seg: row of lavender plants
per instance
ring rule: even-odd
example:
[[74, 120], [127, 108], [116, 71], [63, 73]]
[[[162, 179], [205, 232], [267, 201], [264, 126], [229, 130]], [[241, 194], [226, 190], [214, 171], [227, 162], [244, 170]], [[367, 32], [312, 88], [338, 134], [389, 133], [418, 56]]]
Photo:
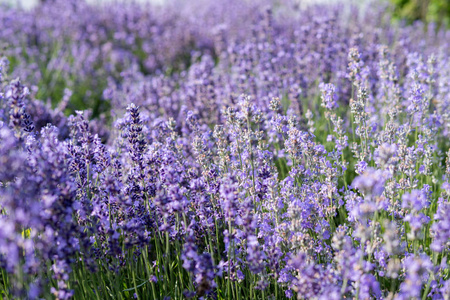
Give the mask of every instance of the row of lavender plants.
[[[199, 1], [182, 6], [161, 6], [117, 3], [107, 7], [91, 6], [81, 1], [50, 1], [30, 11], [8, 8], [0, 10], [0, 41], [3, 45], [0, 72], [0, 299], [289, 299], [450, 299], [450, 180], [450, 32], [417, 23], [409, 27], [392, 22], [388, 7], [377, 1], [364, 9], [339, 5], [321, 5], [304, 8], [291, 1], [261, 2]], [[73, 112], [79, 101], [92, 110]]]

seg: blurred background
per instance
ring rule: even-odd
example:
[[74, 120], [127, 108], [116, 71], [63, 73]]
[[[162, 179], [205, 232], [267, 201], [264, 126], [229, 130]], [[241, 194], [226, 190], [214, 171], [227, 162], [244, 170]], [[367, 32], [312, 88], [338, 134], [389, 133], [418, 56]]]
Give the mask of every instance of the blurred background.
[[[420, 20], [427, 23], [432, 22], [436, 23], [439, 26], [443, 25], [448, 27], [450, 24], [450, 0], [380, 0], [382, 1], [389, 2], [394, 5], [396, 18], [400, 20], [404, 20], [409, 23], [412, 23], [417, 20]], [[0, 0], [0, 3], [3, 3], [20, 6], [24, 8], [29, 9], [35, 6], [41, 1], [53, 1], [51, 0]], [[299, 3], [305, 4], [322, 2], [337, 2], [340, 0], [298, 0]], [[168, 0], [133, 0], [137, 2], [150, 2], [154, 4], [161, 4]], [[104, 3], [118, 0], [85, 0], [89, 3]], [[361, 3], [366, 1], [343, 0], [339, 2]]]
[[[25, 8], [29, 9], [36, 5], [41, 1], [52, 1], [50, 0], [0, 0], [0, 2], [5, 2], [10, 3], [16, 5], [20, 5]], [[300, 0], [297, 2], [308, 3], [314, 3], [333, 2], [337, 2], [337, 0]], [[145, 3], [146, 2], [150, 2], [154, 4], [161, 4], [165, 2], [167, 2], [167, 0], [134, 0], [132, 1]], [[122, 1], [120, 0], [88, 0], [85, 2], [92, 3], [104, 3], [118, 1]], [[346, 0], [349, 2], [355, 3], [357, 1], [350, 0]]]
[[410, 22], [417, 20], [421, 20], [425, 22], [434, 22], [439, 25], [443, 25], [450, 26], [450, 0], [390, 0], [395, 6], [395, 13], [398, 18], [404, 19]]
[[[223, 0], [219, 6], [205, 4], [216, 4], [215, 0], [61, 0], [54, 4], [54, 0], [0, 0], [0, 57], [5, 56], [9, 59], [11, 76], [20, 78], [28, 84], [34, 86], [35, 98], [43, 100], [55, 107], [64, 99], [71, 99], [64, 111], [67, 115], [76, 110], [92, 109], [94, 117], [109, 111], [108, 102], [99, 100], [104, 98], [104, 91], [114, 84], [122, 81], [131, 67], [135, 68], [144, 76], [174, 76], [197, 61], [202, 53], [212, 53], [212, 57], [217, 61], [219, 50], [214, 48], [216, 38], [222, 34], [224, 24], [230, 24], [233, 36], [244, 36], [247, 28], [231, 25], [247, 21], [246, 11], [234, 10], [229, 3], [239, 4], [258, 5], [254, 0]], [[450, 25], [450, 0], [270, 0], [276, 3], [290, 3], [297, 8], [289, 13], [296, 13], [298, 7], [319, 3], [330, 3], [357, 4], [360, 11], [365, 11], [364, 6], [370, 9], [370, 4], [374, 3], [389, 14], [388, 26], [396, 22], [400, 25], [417, 23], [409, 29], [408, 38], [423, 30], [431, 32], [436, 31]], [[352, 7], [343, 14], [343, 23], [351, 24], [356, 11]], [[140, 3], [162, 4], [140, 10]], [[227, 11], [219, 23], [217, 16], [221, 7]], [[104, 4], [124, 1], [126, 6]], [[91, 4], [100, 4], [105, 7], [85, 5], [84, 1]], [[26, 9], [5, 9], [5, 5]], [[33, 10], [39, 3], [47, 3], [38, 9]], [[185, 3], [194, 4], [187, 8], [183, 8]], [[198, 20], [207, 20], [200, 24]], [[371, 21], [364, 18], [364, 23]], [[214, 31], [207, 26], [214, 26]]]
[[[39, 2], [48, 1], [52, 1], [50, 0], [0, 0], [0, 3], [3, 2], [15, 5], [19, 5], [23, 7], [28, 9], [33, 7], [39, 3]], [[101, 3], [115, 1], [113, 0], [88, 0], [85, 2], [92, 3]], [[144, 2], [161, 3], [165, 1], [166, 0], [134, 0], [137, 2]]]

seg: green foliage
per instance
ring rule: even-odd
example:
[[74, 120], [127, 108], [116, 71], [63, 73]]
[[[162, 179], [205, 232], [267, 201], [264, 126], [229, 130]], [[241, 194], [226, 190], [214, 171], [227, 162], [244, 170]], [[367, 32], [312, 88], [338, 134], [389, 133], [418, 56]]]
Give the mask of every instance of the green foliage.
[[433, 22], [439, 26], [445, 26], [450, 27], [450, 0], [390, 0], [395, 6], [395, 16], [398, 18], [404, 19], [410, 23], [419, 20], [423, 21], [427, 23]]

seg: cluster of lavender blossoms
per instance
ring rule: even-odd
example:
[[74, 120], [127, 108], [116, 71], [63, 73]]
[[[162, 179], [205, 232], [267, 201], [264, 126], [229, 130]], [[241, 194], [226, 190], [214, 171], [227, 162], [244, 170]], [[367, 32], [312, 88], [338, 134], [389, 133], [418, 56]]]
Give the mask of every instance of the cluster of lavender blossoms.
[[[108, 6], [93, 6], [81, 1], [48, 1], [29, 11], [0, 6], [0, 150], [0, 299], [437, 299], [450, 299], [450, 38], [450, 31], [419, 23], [408, 26], [391, 23], [390, 8], [374, 1], [367, 9], [332, 4], [301, 7], [293, 1], [198, 1], [177, 7], [175, 3], [159, 6], [119, 3]], [[77, 107], [92, 109], [78, 112]]]

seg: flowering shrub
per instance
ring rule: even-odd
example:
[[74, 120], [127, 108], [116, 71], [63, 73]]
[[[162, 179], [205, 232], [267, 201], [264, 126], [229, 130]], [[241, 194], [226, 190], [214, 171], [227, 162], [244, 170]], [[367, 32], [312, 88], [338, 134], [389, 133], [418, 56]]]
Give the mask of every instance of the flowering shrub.
[[[261, 3], [233, 2], [195, 3], [178, 10], [167, 5], [168, 15], [150, 14], [152, 7], [118, 3], [107, 9], [76, 2], [58, 1], [41, 5], [30, 12], [8, 9], [0, 11], [0, 22], [11, 24], [0, 35], [6, 58], [0, 59], [0, 294], [2, 298], [109, 299], [283, 299], [288, 298], [309, 299], [450, 299], [450, 273], [447, 261], [450, 250], [450, 31], [426, 32], [419, 22], [412, 27], [391, 26], [389, 9], [375, 3], [365, 12], [338, 5], [313, 6], [301, 9], [288, 1]], [[83, 95], [83, 100], [102, 96], [110, 109], [110, 119], [90, 118], [89, 112], [78, 111], [66, 117], [65, 106], [75, 105], [71, 97], [84, 93], [83, 84], [94, 90]], [[40, 97], [53, 97], [56, 86], [64, 91], [59, 99], [50, 99], [57, 107], [42, 103]], [[188, 63], [179, 63], [180, 54]], [[190, 43], [183, 40], [192, 33]]]

